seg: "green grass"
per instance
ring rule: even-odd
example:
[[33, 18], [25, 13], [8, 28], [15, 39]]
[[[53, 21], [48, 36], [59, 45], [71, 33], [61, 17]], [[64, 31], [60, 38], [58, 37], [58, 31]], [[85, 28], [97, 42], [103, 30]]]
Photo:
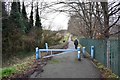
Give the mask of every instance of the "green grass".
[[17, 64], [24, 62], [25, 59], [30, 57], [36, 52], [29, 52], [24, 51], [16, 53], [16, 55], [14, 55], [7, 59], [3, 59], [4, 64], [3, 62], [2, 65], [4, 67], [9, 67], [14, 65]]
[[[21, 54], [20, 57], [16, 61], [17, 64], [14, 63], [14, 64], [12, 63], [11, 66], [7, 66], [7, 67], [0, 68], [0, 72], [1, 74], [0, 74], [0, 78], [9, 77], [12, 76], [12, 74], [20, 74], [20, 73], [24, 73], [27, 69], [31, 68], [33, 63], [34, 63], [34, 60], [35, 60], [35, 55], [34, 54], [35, 54], [35, 52], [34, 53], [33, 52], [30, 52], [31, 53], [23, 54], [23, 53], [18, 53]], [[22, 56], [24, 56], [23, 59]], [[25, 57], [26, 55], [27, 57]], [[23, 54], [23, 55], [22, 54]], [[29, 55], [28, 54], [29, 54]], [[27, 55], [28, 55], [28, 56]], [[21, 58], [21, 59], [20, 58]], [[18, 63], [17, 63], [18, 62]]]
[[22, 59], [30, 56], [34, 54], [34, 52], [31, 52], [23, 51], [18, 53], [17, 53], [16, 57], [18, 57]]
[[[5, 68], [1, 70], [0, 72], [2, 73], [2, 75], [0, 75], [0, 79], [1, 77], [8, 77], [8, 76], [11, 76], [13, 73], [16, 73], [16, 68], [14, 67]], [[2, 71], [2, 72], [1, 72]]]
[[67, 42], [69, 38], [69, 35], [71, 34], [67, 33], [65, 37], [64, 35], [64, 38], [60, 40], [60, 43], [63, 43], [63, 41]]
[[[29, 52], [23, 51], [15, 54], [18, 54], [16, 55], [12, 55], [12, 57], [8, 59], [5, 59], [5, 60], [3, 64], [3, 68], [0, 68], [0, 79], [6, 77], [10, 77], [14, 74], [19, 74], [23, 73], [28, 69], [32, 67], [35, 59], [35, 52]], [[65, 43], [64, 43], [60, 45], [55, 48], [61, 47], [59, 48], [63, 47], [63, 45], [67, 44]], [[60, 62], [58, 61], [53, 60], [52, 62], [53, 64], [58, 63]]]
[[113, 73], [112, 70], [111, 70], [107, 68], [102, 64], [100, 63], [96, 60], [94, 60], [94, 64], [95, 63], [97, 67], [100, 71], [104, 77], [105, 78], [119, 78], [119, 76]]

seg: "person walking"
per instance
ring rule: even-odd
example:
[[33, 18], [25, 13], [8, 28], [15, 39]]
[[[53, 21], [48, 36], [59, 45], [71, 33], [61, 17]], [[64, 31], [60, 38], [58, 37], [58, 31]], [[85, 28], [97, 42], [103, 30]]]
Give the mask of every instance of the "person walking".
[[74, 42], [75, 48], [76, 50], [78, 46], [78, 42], [77, 37]]

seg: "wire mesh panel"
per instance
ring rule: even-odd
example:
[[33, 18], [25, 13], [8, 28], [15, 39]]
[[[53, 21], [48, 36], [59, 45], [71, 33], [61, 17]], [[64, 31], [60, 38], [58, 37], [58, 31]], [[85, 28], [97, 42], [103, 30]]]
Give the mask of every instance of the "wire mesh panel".
[[95, 46], [95, 56], [94, 54], [95, 58], [96, 59], [102, 63], [106, 66], [106, 48], [107, 48], [105, 40], [96, 40], [83, 38], [81, 40], [80, 38], [80, 43], [81, 45], [86, 47], [87, 52], [90, 53], [90, 46]]
[[120, 39], [118, 42], [118, 63], [119, 69], [118, 67], [119, 77], [120, 75]]
[[[86, 50], [89, 54], [90, 52], [90, 46], [95, 46], [95, 55], [94, 55], [96, 60], [97, 60], [102, 63], [106, 66], [107, 66], [107, 41], [103, 40], [90, 39], [86, 38], [81, 38], [80, 41], [79, 41], [82, 46], [86, 47]], [[109, 40], [110, 42], [110, 67], [114, 73], [118, 74], [120, 77], [120, 51], [119, 53], [120, 49], [120, 45], [119, 47], [120, 41], [120, 40]]]
[[120, 75], [120, 70], [119, 72], [120, 68], [120, 61], [119, 60], [120, 56], [119, 58], [120, 52], [119, 54], [120, 49], [119, 51], [119, 45], [118, 44], [120, 41], [116, 40], [110, 40], [110, 56], [111, 54], [110, 58], [112, 58], [110, 60], [111, 66], [110, 66], [113, 72]]

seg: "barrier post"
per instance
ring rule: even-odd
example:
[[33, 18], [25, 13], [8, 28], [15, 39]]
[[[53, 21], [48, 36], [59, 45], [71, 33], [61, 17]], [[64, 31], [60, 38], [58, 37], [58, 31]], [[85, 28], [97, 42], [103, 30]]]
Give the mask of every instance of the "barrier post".
[[46, 49], [47, 54], [48, 52], [48, 45], [49, 44], [45, 43]]
[[77, 48], [78, 52], [78, 55], [77, 55], [79, 62], [81, 60], [80, 51], [80, 47]]
[[94, 46], [91, 46], [91, 58], [93, 61], [94, 57]]
[[39, 50], [37, 46], [36, 49], [36, 59], [37, 61], [40, 57], [39, 56]]
[[85, 47], [82, 48], [83, 56], [85, 59], [86, 55]]

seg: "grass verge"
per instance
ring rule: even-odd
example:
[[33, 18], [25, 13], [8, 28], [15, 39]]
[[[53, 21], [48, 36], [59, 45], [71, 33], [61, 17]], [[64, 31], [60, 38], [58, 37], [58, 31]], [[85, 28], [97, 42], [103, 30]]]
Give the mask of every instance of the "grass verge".
[[[27, 72], [28, 70], [34, 68], [32, 67], [37, 66], [33, 64], [36, 62], [35, 53], [34, 51], [32, 54], [33, 55], [31, 55], [27, 57], [27, 56], [22, 60], [17, 64], [12, 65], [8, 67], [0, 68], [0, 74], [1, 72], [0, 77], [0, 79], [7, 80], [12, 77], [13, 78], [14, 78], [19, 75], [19, 76], [23, 76], [21, 75], [26, 74], [26, 70]], [[53, 48], [63, 48], [69, 43], [66, 42], [64, 43], [59, 45], [51, 46]], [[48, 53], [42, 53], [42, 56], [44, 56]], [[55, 61], [53, 61], [53, 63], [58, 63]], [[22, 57], [20, 58], [22, 59]]]
[[27, 70], [31, 68], [33, 63], [34, 63], [35, 59], [35, 55], [33, 55], [24, 59], [24, 62], [17, 64], [12, 65], [14, 66], [5, 67], [1, 69], [0, 70], [0, 74], [1, 72], [0, 78], [4, 80], [5, 79], [15, 75], [21, 74], [22, 72], [22, 74]]
[[93, 62], [97, 67], [100, 71], [102, 75], [103, 78], [119, 78], [119, 76], [113, 73], [112, 70], [111, 70], [107, 68], [101, 63], [94, 59]]
[[[113, 73], [112, 70], [111, 70], [107, 68], [101, 63], [95, 59], [92, 60], [93, 63], [99, 70], [100, 71], [103, 78], [119, 78], [119, 76]], [[89, 54], [90, 53], [86, 52], [86, 56], [85, 57], [89, 59], [91, 59]], [[81, 45], [80, 47], [82, 47]]]
[[[113, 73], [112, 70], [111, 70], [106, 67], [101, 63], [95, 59], [92, 60], [93, 63], [99, 70], [100, 71], [103, 78], [119, 78], [119, 76]], [[91, 59], [90, 55], [86, 50], [86, 56], [85, 57], [89, 59]], [[83, 47], [83, 46], [79, 44], [78, 46], [81, 48]], [[73, 40], [77, 37], [73, 36]], [[83, 49], [81, 49], [81, 50], [82, 50]]]

